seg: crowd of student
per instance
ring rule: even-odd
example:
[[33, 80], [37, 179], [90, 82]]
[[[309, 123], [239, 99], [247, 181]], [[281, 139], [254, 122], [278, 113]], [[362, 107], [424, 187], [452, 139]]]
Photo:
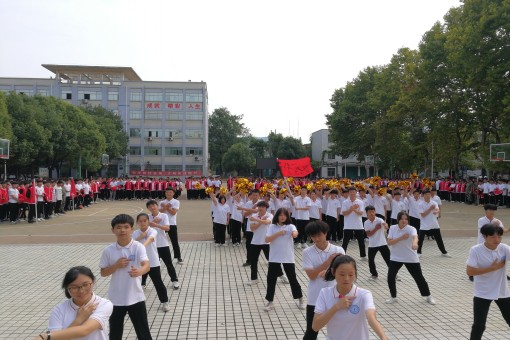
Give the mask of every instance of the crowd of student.
[[[242, 237], [246, 238], [247, 259], [243, 265], [251, 269], [250, 280], [245, 283], [251, 286], [259, 283], [258, 262], [261, 251], [269, 262], [264, 310], [268, 312], [276, 309], [274, 302], [278, 280], [289, 284], [298, 309], [306, 309], [306, 331], [303, 339], [316, 339], [319, 330], [326, 326], [329, 339], [369, 339], [368, 325], [382, 339], [387, 339], [384, 330], [376, 317], [375, 306], [371, 292], [356, 285], [357, 267], [354, 258], [345, 254], [350, 240], [355, 238], [358, 242], [361, 260], [368, 260], [371, 280], [377, 280], [379, 275], [374, 259], [379, 251], [388, 267], [387, 279], [390, 296], [385, 303], [398, 303], [397, 290], [398, 272], [404, 265], [415, 281], [423, 299], [431, 305], [436, 304], [419, 263], [425, 236], [433, 236], [443, 257], [450, 257], [442, 241], [438, 219], [441, 215], [441, 200], [436, 194], [435, 183], [412, 180], [393, 184], [374, 179], [353, 183], [339, 180], [310, 182], [289, 179], [260, 184], [258, 189], [250, 181], [232, 180], [227, 190], [220, 188], [221, 183], [214, 183], [203, 190], [210, 197], [215, 246], [227, 246], [226, 233], [230, 235], [232, 245], [240, 246]], [[170, 187], [166, 189], [168, 203], [149, 200], [146, 204], [150, 214], [140, 213], [135, 220], [140, 229], [133, 231], [135, 219], [125, 214], [116, 216], [110, 225], [118, 241], [106, 248], [100, 259], [101, 276], [112, 276], [107, 300], [95, 296], [92, 290], [94, 278], [87, 270], [72, 268], [62, 283], [69, 300], [56, 307], [50, 320], [49, 333], [39, 335], [41, 339], [66, 339], [62, 334], [77, 336], [97, 334], [87, 339], [107, 339], [118, 339], [122, 338], [123, 320], [128, 312], [139, 339], [152, 339], [148, 322], [143, 289], [147, 275], [151, 276], [164, 311], [169, 310], [166, 289], [161, 280], [159, 258], [164, 260], [175, 290], [180, 287], [172, 263], [166, 234], [176, 221], [169, 221], [178, 211], [173, 202], [174, 189]], [[482, 243], [472, 248], [467, 263], [467, 274], [474, 276], [474, 297], [475, 318], [470, 339], [480, 339], [483, 333], [490, 303], [495, 300], [509, 326], [510, 295], [505, 275], [505, 265], [510, 256], [510, 247], [500, 242], [504, 225], [491, 214], [498, 206], [486, 204], [486, 215], [479, 220]], [[302, 289], [296, 277], [295, 258], [296, 249], [303, 249], [303, 269], [309, 278], [307, 303], [303, 297]], [[67, 321], [53, 322], [65, 307], [69, 305]], [[368, 237], [368, 257], [364, 239]], [[174, 256], [180, 259], [180, 252]]]

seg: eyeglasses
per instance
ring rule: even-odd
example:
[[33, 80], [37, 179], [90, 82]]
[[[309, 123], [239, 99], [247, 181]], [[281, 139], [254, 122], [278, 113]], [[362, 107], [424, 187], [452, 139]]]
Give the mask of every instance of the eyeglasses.
[[77, 286], [69, 287], [67, 289], [70, 294], [71, 293], [77, 293], [82, 291], [86, 292], [90, 290], [93, 283], [92, 282], [88, 282], [86, 283], [85, 283], [80, 286], [76, 287]]

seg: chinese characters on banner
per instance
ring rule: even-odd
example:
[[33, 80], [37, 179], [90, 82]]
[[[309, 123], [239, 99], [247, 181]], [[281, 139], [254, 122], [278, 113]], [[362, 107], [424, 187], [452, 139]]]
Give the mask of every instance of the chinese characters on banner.
[[280, 168], [281, 172], [284, 177], [305, 177], [314, 171], [311, 165], [309, 156], [304, 158], [297, 159], [291, 160], [278, 160], [278, 164]]
[[200, 176], [202, 175], [202, 171], [198, 170], [188, 171], [160, 171], [144, 170], [140, 171], [136, 170], [130, 170], [130, 172], [129, 172], [131, 176]]
[[180, 110], [185, 109], [188, 111], [201, 111], [202, 109], [202, 103], [176, 103], [168, 102], [170, 103], [154, 102], [146, 102], [145, 105], [145, 109], [154, 110], [161, 110], [165, 109], [170, 110]]

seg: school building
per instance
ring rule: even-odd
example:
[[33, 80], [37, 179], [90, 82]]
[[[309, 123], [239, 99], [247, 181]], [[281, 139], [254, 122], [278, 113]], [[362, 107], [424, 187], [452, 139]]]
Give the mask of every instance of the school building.
[[352, 155], [346, 158], [336, 155], [331, 151], [331, 144], [329, 140], [329, 129], [322, 129], [312, 133], [311, 142], [312, 160], [315, 161], [321, 162], [321, 166], [319, 176], [323, 178], [330, 178], [334, 177], [347, 178], [363, 178], [373, 176], [380, 173], [375, 165], [373, 156], [367, 156], [364, 161], [359, 161], [355, 155]]
[[110, 161], [117, 169], [118, 175], [166, 177], [198, 176], [208, 174], [208, 97], [206, 82], [150, 81], [143, 81], [131, 67], [120, 67], [42, 64], [42, 66], [54, 74], [51, 78], [0, 78], [0, 91], [22, 93], [29, 95], [53, 96], [65, 100], [74, 105], [83, 107], [100, 105], [121, 116], [125, 126], [125, 130], [129, 136], [129, 153], [124, 158]]

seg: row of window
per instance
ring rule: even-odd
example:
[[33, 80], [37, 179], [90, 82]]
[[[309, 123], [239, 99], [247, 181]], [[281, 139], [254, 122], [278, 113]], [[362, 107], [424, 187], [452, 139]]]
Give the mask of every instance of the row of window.
[[[181, 156], [184, 154], [187, 156], [202, 156], [204, 150], [200, 147], [186, 147], [183, 151], [183, 147], [168, 147], [164, 148], [158, 147], [144, 147], [143, 150], [145, 156], [155, 156], [162, 155], [163, 151], [165, 156]], [[130, 155], [141, 155], [142, 147], [132, 146], [129, 148]]]
[[[181, 92], [165, 92], [165, 94], [161, 91], [155, 91], [145, 90], [145, 101], [156, 101], [177, 102], [184, 102], [184, 94]], [[185, 98], [187, 102], [203, 102], [203, 95], [200, 91], [200, 93], [187, 92]], [[141, 90], [130, 90], [130, 101], [142, 101], [143, 96]]]
[[[144, 164], [143, 166], [144, 170], [161, 171], [182, 171], [183, 169], [182, 165], [176, 165], [166, 164], [162, 166], [161, 164]], [[194, 165], [185, 165], [185, 171], [195, 171], [199, 170], [199, 171], [203, 169], [203, 165], [198, 165], [192, 164]], [[139, 164], [135, 164], [131, 163], [129, 166], [130, 171], [131, 170], [136, 171], [142, 170], [142, 166]]]
[[138, 120], [142, 119], [142, 115], [145, 120], [160, 120], [164, 119], [169, 120], [176, 120], [180, 121], [184, 120], [184, 116], [188, 120], [203, 120], [203, 112], [186, 112], [185, 114], [181, 112], [176, 113], [174, 112], [166, 112], [168, 113], [153, 111], [147, 111], [143, 115], [141, 110], [130, 110], [129, 116], [131, 120]]
[[144, 138], [182, 138], [183, 136], [186, 138], [203, 138], [203, 131], [200, 129], [188, 129], [183, 131], [177, 128], [173, 129], [165, 129], [167, 130], [152, 128], [147, 128], [143, 129], [143, 133], [141, 128], [130, 128], [129, 136], [134, 138], [138, 137], [142, 137], [142, 133]]

